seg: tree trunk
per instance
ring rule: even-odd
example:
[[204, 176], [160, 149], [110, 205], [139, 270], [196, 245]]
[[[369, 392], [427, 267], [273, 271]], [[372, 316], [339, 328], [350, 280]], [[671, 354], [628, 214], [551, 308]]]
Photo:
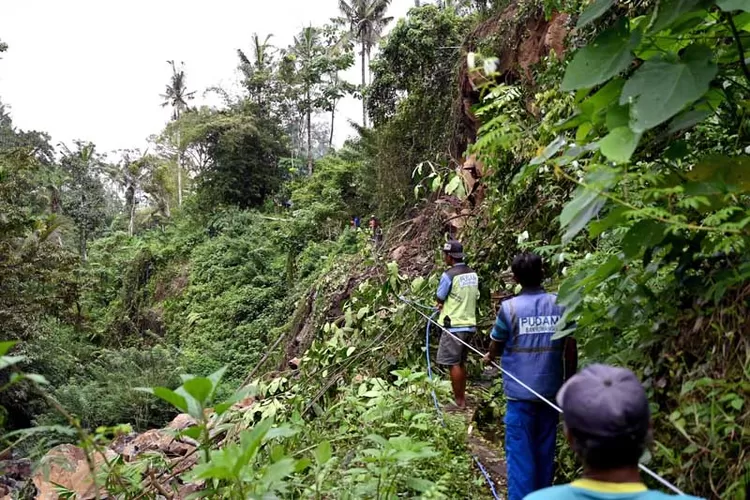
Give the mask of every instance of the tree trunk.
[[177, 138], [177, 170], [178, 206], [181, 207], [182, 205], [182, 168], [181, 139], [181, 134], [178, 123]]
[[361, 62], [362, 66], [361, 75], [362, 79], [363, 117], [363, 127], [366, 128], [367, 126], [367, 103], [365, 95], [366, 85], [366, 57], [365, 42], [363, 39], [362, 44]]
[[131, 237], [134, 235], [134, 230], [135, 208], [135, 188], [132, 186], [128, 188], [128, 192], [126, 196], [126, 200], [128, 200], [129, 210], [129, 221], [128, 232]]
[[335, 99], [332, 105], [331, 118], [330, 134], [328, 148], [329, 150], [332, 149], [332, 144], [334, 136], [334, 126], [335, 114], [336, 106], [336, 102]]
[[310, 88], [308, 87], [306, 92], [307, 106], [307, 148], [307, 157], [308, 175], [312, 176], [313, 172], [313, 159], [312, 155], [311, 130], [311, 112], [312, 114], [310, 95]]
[[85, 228], [86, 227], [82, 227], [80, 237], [80, 255], [83, 262], [87, 262], [87, 234]]
[[[86, 220], [82, 225], [80, 231], [80, 255], [83, 262], [87, 262], [87, 245]], [[83, 191], [81, 197], [81, 208], [85, 207], [86, 202], [85, 195], [85, 191]]]

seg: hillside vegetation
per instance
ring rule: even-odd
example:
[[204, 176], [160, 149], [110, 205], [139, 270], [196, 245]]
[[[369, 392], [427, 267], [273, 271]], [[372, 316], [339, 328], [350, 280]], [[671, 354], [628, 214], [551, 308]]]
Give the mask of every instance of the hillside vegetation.
[[[164, 98], [175, 114], [146, 153], [135, 150], [105, 156], [87, 141], [55, 148], [46, 133], [18, 130], [6, 108], [0, 107], [0, 477], [0, 493], [30, 499], [47, 487], [63, 498], [386, 498], [493, 498], [474, 458], [502, 460], [503, 398], [499, 379], [488, 384], [479, 359], [469, 361], [474, 420], [436, 413], [430, 393], [449, 401], [450, 385], [441, 371], [430, 381], [424, 360], [425, 322], [400, 296], [431, 306], [442, 267], [439, 250], [448, 236], [461, 239], [481, 282], [480, 331], [470, 342], [483, 350], [499, 299], [516, 291], [507, 271], [513, 255], [534, 250], [546, 259], [548, 288], [557, 291], [574, 331], [583, 365], [604, 362], [631, 367], [646, 385], [654, 419], [654, 445], [647, 459], [650, 467], [689, 494], [711, 498], [743, 499], [750, 486], [750, 107], [750, 4], [742, 0], [681, 1], [545, 0], [442, 2], [415, 7], [382, 38], [389, 1], [351, 2], [329, 26], [306, 28], [282, 51], [255, 34], [252, 52], [238, 54], [243, 90], [217, 109], [191, 107], [185, 69], [174, 65]], [[342, 148], [331, 147], [338, 102], [348, 93], [361, 98], [364, 122]], [[69, 457], [72, 443], [82, 450], [76, 466], [87, 479], [49, 486], [57, 452]], [[581, 468], [561, 438], [555, 482], [577, 478]], [[354, 85], [339, 78], [360, 55], [373, 75]], [[385, 229], [382, 243], [375, 243], [365, 225], [375, 213]], [[502, 467], [490, 468], [491, 480], [503, 489]], [[361, 230], [351, 226], [353, 216], [363, 217]]]

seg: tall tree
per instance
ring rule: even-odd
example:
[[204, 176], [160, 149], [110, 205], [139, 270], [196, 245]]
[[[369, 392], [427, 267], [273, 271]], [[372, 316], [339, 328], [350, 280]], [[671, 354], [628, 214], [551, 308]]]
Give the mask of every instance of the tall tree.
[[345, 96], [354, 92], [355, 88], [352, 84], [340, 78], [340, 72], [348, 69], [355, 63], [352, 51], [353, 45], [348, 37], [341, 33], [339, 26], [330, 24], [323, 27], [322, 32], [327, 55], [327, 63], [324, 73], [321, 107], [331, 114], [330, 133], [328, 144], [328, 149], [332, 149], [337, 103]]
[[383, 30], [394, 18], [385, 16], [391, 0], [339, 0], [339, 8], [349, 25], [350, 36], [359, 43], [361, 49], [362, 79], [361, 86], [363, 101], [363, 126], [367, 127], [367, 105], [366, 101], [367, 69], [372, 49], [382, 36]]
[[115, 165], [110, 165], [106, 167], [105, 171], [124, 193], [125, 201], [125, 208], [128, 219], [128, 235], [133, 236], [135, 232], [135, 217], [139, 199], [144, 197], [143, 185], [147, 178], [149, 173], [148, 168], [153, 163], [153, 159], [147, 154], [136, 149], [121, 151], [121, 160]]
[[301, 109], [304, 114], [306, 122], [307, 144], [307, 162], [308, 174], [312, 176], [313, 170], [312, 137], [312, 115], [318, 103], [318, 94], [324, 73], [327, 69], [326, 53], [320, 39], [320, 29], [310, 26], [304, 29], [295, 39], [291, 51], [297, 64], [298, 74], [302, 88], [302, 94]]
[[104, 225], [106, 218], [106, 204], [105, 191], [100, 176], [103, 172], [103, 159], [96, 153], [94, 144], [77, 141], [75, 150], [71, 150], [66, 145], [62, 146], [63, 155], [60, 162], [60, 167], [65, 177], [61, 191], [63, 212], [73, 220], [78, 232], [78, 243], [80, 257], [83, 261], [87, 261], [87, 243]]
[[240, 48], [237, 52], [241, 62], [240, 69], [245, 78], [244, 84], [250, 93], [250, 97], [258, 106], [261, 112], [268, 112], [268, 106], [269, 90], [274, 74], [274, 68], [273, 47], [269, 42], [272, 37], [270, 34], [263, 39], [255, 32], [252, 39], [252, 50], [250, 59]]
[[[167, 61], [172, 69], [172, 74], [170, 79], [170, 83], [166, 86], [166, 92], [160, 96], [165, 100], [162, 104], [163, 107], [171, 106], [173, 110], [172, 118], [179, 123], [179, 119], [184, 111], [188, 109], [188, 101], [194, 99], [195, 92], [188, 92], [186, 85], [186, 79], [183, 62], [178, 69], [174, 61]], [[178, 205], [182, 207], [182, 148], [180, 127], [178, 126], [176, 130], [177, 168], [177, 179]]]

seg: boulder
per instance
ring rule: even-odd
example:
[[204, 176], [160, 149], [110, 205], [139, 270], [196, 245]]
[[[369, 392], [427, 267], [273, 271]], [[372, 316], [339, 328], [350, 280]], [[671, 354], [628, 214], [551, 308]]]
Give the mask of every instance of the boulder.
[[406, 245], [402, 245], [398, 247], [391, 253], [391, 260], [398, 261], [400, 261], [404, 255], [407, 249]]
[[[89, 500], [97, 497], [92, 475], [84, 450], [74, 445], [65, 444], [57, 446], [48, 452], [42, 460], [40, 466], [32, 478], [34, 484], [37, 489], [37, 500], [55, 500], [59, 498], [57, 485], [73, 492], [78, 500]], [[110, 461], [117, 457], [112, 450], [106, 450], [104, 454], [98, 452], [94, 453], [94, 467], [97, 471], [104, 464], [105, 460]], [[100, 499], [106, 497], [100, 489], [99, 494]]]
[[172, 431], [168, 430], [152, 429], [139, 435], [125, 446], [122, 453], [124, 459], [128, 462], [132, 461], [145, 452], [154, 452], [161, 453], [169, 457], [177, 457], [184, 456], [193, 451], [196, 446], [192, 443], [186, 442], [186, 438], [177, 439]]
[[176, 417], [168, 424], [167, 428], [176, 431], [182, 431], [190, 427], [197, 425], [196, 420], [188, 414], [182, 413]]

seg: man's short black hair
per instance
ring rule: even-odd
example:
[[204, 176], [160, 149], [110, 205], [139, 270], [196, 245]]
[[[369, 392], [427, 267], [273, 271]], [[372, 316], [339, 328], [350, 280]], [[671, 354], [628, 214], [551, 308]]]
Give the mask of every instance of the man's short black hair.
[[541, 285], [543, 280], [543, 271], [542, 260], [539, 255], [529, 252], [525, 252], [515, 257], [512, 263], [511, 269], [517, 282], [524, 287], [537, 287]]
[[603, 471], [627, 467], [636, 467], [650, 440], [650, 431], [646, 430], [612, 438], [604, 438], [592, 436], [578, 430], [570, 429], [573, 438], [573, 448], [575, 453], [586, 466], [595, 470]]

